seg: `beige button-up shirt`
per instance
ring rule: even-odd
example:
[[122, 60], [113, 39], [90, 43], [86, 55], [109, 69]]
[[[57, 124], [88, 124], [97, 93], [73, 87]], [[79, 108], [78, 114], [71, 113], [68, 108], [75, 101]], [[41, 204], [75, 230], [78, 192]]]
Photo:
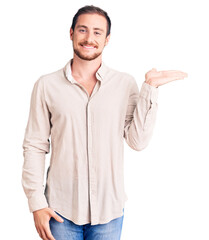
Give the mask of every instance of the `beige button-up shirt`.
[[[146, 147], [152, 134], [156, 117], [158, 89], [144, 82], [139, 93], [136, 81], [131, 75], [111, 69], [102, 62], [96, 74], [98, 80], [90, 97], [83, 86], [78, 83], [71, 75], [71, 59], [63, 68], [51, 73], [43, 75], [35, 82], [31, 96], [30, 110], [23, 143], [23, 150], [24, 161], [22, 171], [22, 183], [24, 191], [28, 199], [29, 208], [31, 212], [42, 208], [49, 207], [75, 223], [81, 225], [89, 223], [93, 225], [107, 223], [112, 220], [123, 215], [123, 210], [127, 197], [124, 187], [124, 139], [133, 150], [140, 151]], [[47, 171], [46, 186], [44, 186], [45, 154], [49, 153], [51, 148], [50, 164]]]

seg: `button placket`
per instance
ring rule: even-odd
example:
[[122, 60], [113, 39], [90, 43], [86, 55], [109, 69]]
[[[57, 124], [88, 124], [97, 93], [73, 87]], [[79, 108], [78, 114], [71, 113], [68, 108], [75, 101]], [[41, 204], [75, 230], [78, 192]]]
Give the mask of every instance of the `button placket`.
[[96, 216], [97, 212], [96, 205], [97, 201], [96, 197], [96, 193], [97, 185], [94, 165], [93, 152], [92, 132], [93, 116], [91, 110], [91, 103], [92, 102], [88, 101], [87, 110], [87, 120], [88, 124], [87, 125], [88, 129], [87, 134], [88, 132], [87, 140], [88, 138], [88, 155], [89, 173], [89, 191], [90, 201], [91, 215], [92, 221]]
[[94, 222], [97, 218], [97, 190], [96, 192], [97, 186], [96, 177], [94, 165], [94, 161], [92, 152], [93, 148], [92, 137], [92, 130], [93, 116], [91, 110], [91, 100], [94, 95], [98, 92], [100, 86], [98, 82], [94, 88], [92, 93], [90, 97], [89, 95], [85, 88], [80, 84], [76, 82], [75, 84], [83, 90], [86, 94], [88, 99], [86, 107], [86, 120], [87, 132], [86, 130], [87, 136], [87, 154], [88, 162], [89, 182], [89, 194], [90, 208], [91, 222]]
[[86, 111], [87, 125], [86, 123], [87, 129], [87, 154], [88, 158], [89, 178], [89, 202], [90, 208], [91, 222], [95, 222], [97, 219], [97, 215], [98, 211], [97, 206], [97, 183], [95, 165], [95, 161], [93, 151], [93, 126], [93, 120], [94, 122], [93, 116], [92, 103], [92, 99], [99, 90], [101, 86], [98, 81], [92, 93], [88, 98], [87, 107], [86, 106]]
[[89, 184], [88, 182], [89, 188], [89, 202], [90, 210], [91, 222], [95, 222], [97, 219], [97, 181], [96, 177], [95, 164], [93, 156], [93, 142], [92, 135], [93, 117], [93, 113], [91, 110], [91, 100], [99, 90], [100, 86], [101, 88], [101, 83], [97, 82], [95, 86], [91, 95], [90, 97], [89, 95], [85, 88], [80, 84], [76, 82], [75, 84], [81, 88], [86, 94], [88, 99], [86, 107], [86, 113], [87, 139], [87, 154], [88, 164], [89, 180]]

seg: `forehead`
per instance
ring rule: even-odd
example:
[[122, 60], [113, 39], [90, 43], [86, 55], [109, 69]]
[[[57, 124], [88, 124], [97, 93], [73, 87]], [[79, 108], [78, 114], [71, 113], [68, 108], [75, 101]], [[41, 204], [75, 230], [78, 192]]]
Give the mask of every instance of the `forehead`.
[[101, 28], [105, 30], [105, 29], [107, 26], [107, 21], [105, 17], [101, 15], [97, 14], [93, 14], [95, 13], [91, 14], [82, 14], [78, 17], [76, 25], [84, 25], [90, 28]]

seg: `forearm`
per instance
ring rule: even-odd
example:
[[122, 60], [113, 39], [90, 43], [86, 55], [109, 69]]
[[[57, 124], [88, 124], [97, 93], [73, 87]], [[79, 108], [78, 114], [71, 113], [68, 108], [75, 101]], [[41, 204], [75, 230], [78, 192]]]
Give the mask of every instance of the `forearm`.
[[37, 153], [25, 150], [24, 153], [24, 161], [22, 169], [22, 185], [27, 198], [28, 198], [28, 202], [29, 208], [31, 212], [48, 206], [44, 193], [44, 184], [43, 186], [44, 181], [45, 161], [45, 153]]
[[158, 91], [155, 87], [150, 85], [146, 83], [143, 83], [142, 87], [137, 99], [132, 101], [137, 103], [136, 104], [136, 105], [133, 112], [132, 119], [128, 121], [128, 122], [125, 127], [124, 132], [124, 136], [128, 145], [133, 149], [137, 151], [139, 151], [145, 148], [148, 144], [151, 138], [156, 120], [157, 111], [158, 107], [157, 103]]

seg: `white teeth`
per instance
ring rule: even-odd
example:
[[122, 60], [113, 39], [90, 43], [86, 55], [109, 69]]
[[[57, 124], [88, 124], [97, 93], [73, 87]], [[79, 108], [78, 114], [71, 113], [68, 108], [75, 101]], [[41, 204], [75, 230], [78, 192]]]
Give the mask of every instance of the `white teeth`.
[[90, 46], [86, 46], [84, 45], [82, 46], [89, 49], [93, 49], [95, 47]]

